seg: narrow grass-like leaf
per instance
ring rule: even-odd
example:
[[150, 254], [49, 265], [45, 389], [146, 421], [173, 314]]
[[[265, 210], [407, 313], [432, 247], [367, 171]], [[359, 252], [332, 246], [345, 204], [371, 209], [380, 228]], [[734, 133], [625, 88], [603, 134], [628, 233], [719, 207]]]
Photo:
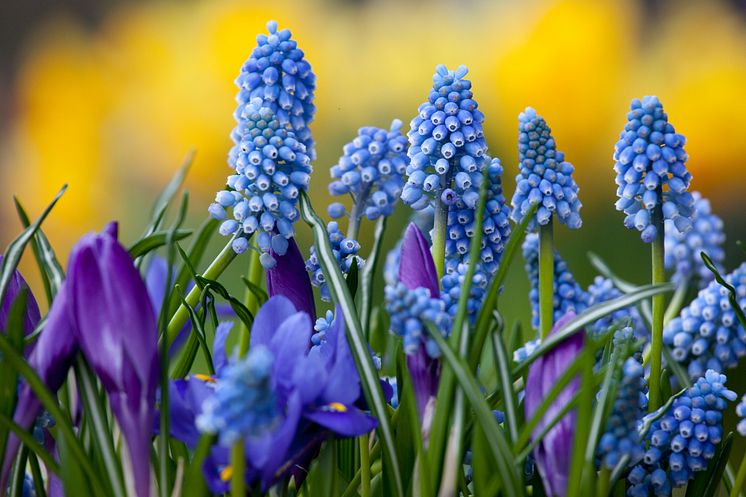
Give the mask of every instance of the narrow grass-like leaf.
[[746, 328], [746, 316], [738, 301], [738, 296], [734, 287], [726, 281], [724, 277], [720, 273], [710, 257], [704, 252], [700, 252], [701, 257], [707, 267], [714, 275], [716, 281], [728, 291], [728, 298], [732, 308], [736, 315], [742, 327]]
[[207, 292], [208, 291], [213, 290], [229, 304], [239, 319], [243, 322], [247, 329], [251, 329], [254, 318], [253, 314], [249, 310], [241, 301], [234, 297], [226, 290], [224, 286], [214, 280], [209, 279], [203, 276], [196, 276], [196, 283]]
[[172, 236], [174, 241], [179, 241], [184, 239], [192, 234], [192, 230], [184, 229], [180, 229], [175, 232], [167, 231], [160, 231], [149, 235], [132, 245], [128, 250], [132, 258], [136, 259], [145, 255], [152, 251], [157, 249], [167, 244], [167, 237]]
[[0, 352], [3, 356], [3, 361], [11, 364], [26, 381], [43, 406], [55, 420], [57, 428], [61, 431], [69, 449], [70, 459], [74, 459], [86, 474], [94, 490], [100, 495], [104, 495], [103, 486], [98, 475], [73, 432], [71, 421], [67, 415], [60, 409], [56, 399], [46, 387], [41, 379], [15, 349], [5, 336], [0, 333]]
[[[24, 353], [24, 335], [23, 322], [29, 293], [29, 289], [22, 289], [11, 304], [6, 321], [6, 328], [5, 333], [10, 344], [19, 355]], [[0, 413], [11, 418], [15, 410], [17, 398], [17, 372], [12, 365], [1, 360], [3, 355], [0, 353]], [[9, 432], [7, 429], [1, 428], [0, 433], [0, 463], [2, 463]]]
[[511, 442], [515, 443], [518, 438], [518, 430], [519, 424], [517, 412], [517, 400], [514, 394], [510, 373], [510, 362], [501, 335], [495, 331], [491, 336], [492, 340], [492, 348], [494, 356], [496, 371], [502, 394], [505, 416], [505, 423], [507, 426], [507, 431]]
[[675, 288], [671, 283], [655, 285], [645, 285], [628, 294], [593, 306], [578, 315], [542, 342], [536, 350], [532, 353], [514, 369], [513, 374], [517, 375], [534, 361], [561, 342], [599, 319], [620, 309], [631, 306], [640, 301], [662, 293], [669, 292]]
[[667, 400], [658, 410], [643, 417], [641, 424], [638, 427], [639, 436], [641, 440], [645, 439], [654, 422], [662, 418], [674, 403], [675, 399], [686, 393], [687, 389], [682, 389]]
[[387, 216], [381, 216], [376, 223], [374, 235], [374, 242], [369, 255], [365, 263], [361, 272], [361, 280], [360, 291], [361, 295], [360, 302], [360, 319], [365, 331], [369, 334], [370, 322], [370, 318], [372, 310], [372, 300], [374, 285], [374, 277], [376, 273], [382, 248], [382, 243], [385, 231]]
[[189, 312], [191, 321], [193, 328], [191, 332], [197, 339], [205, 357], [205, 360], [210, 376], [215, 374], [212, 357], [209, 345], [207, 343], [207, 339], [204, 327], [204, 319], [207, 315], [203, 313], [202, 317], [200, 317], [194, 308], [187, 303], [182, 294], [182, 302], [187, 308]]
[[7, 288], [19, 263], [26, 246], [34, 237], [41, 225], [64, 193], [68, 185], [64, 185], [45, 209], [39, 217], [16, 238], [9, 244], [4, 254], [0, 272], [0, 302], [4, 299]]
[[241, 276], [242, 281], [247, 288], [250, 293], [256, 298], [258, 303], [257, 307], [261, 307], [268, 299], [269, 297], [266, 291], [259, 286], [249, 280], [246, 276]]
[[[192, 269], [198, 267], [211, 239], [217, 231], [219, 221], [208, 217], [202, 224], [195, 234], [191, 239], [191, 244], [187, 252], [189, 263]], [[185, 263], [175, 279], [175, 284], [179, 284], [182, 288], [186, 288], [189, 280], [193, 278], [194, 271]], [[178, 303], [179, 299], [172, 299], [171, 304], [173, 307], [169, 308], [169, 314], [173, 314]]]
[[184, 181], [194, 159], [195, 151], [191, 149], [188, 153], [179, 169], [159, 195], [155, 202], [152, 210], [150, 222], [146, 230], [145, 235], [147, 236], [155, 232], [160, 225], [167, 209], [171, 201], [181, 187]]
[[532, 205], [522, 219], [521, 223], [516, 226], [511, 234], [509, 239], [505, 246], [498, 269], [491, 282], [488, 290], [484, 298], [482, 308], [479, 313], [476, 322], [473, 342], [469, 362], [472, 370], [476, 370], [483, 346], [489, 331], [493, 311], [497, 309], [499, 292], [503, 282], [526, 233], [527, 228], [539, 205]]
[[28, 458], [31, 471], [32, 479], [35, 493], [34, 497], [46, 497], [46, 491], [44, 487], [44, 478], [42, 474], [41, 468], [36, 454], [30, 452]]
[[503, 481], [506, 496], [510, 497], [523, 495], [522, 479], [519, 471], [512, 459], [511, 450], [492, 412], [482, 395], [476, 380], [470, 372], [468, 367], [463, 360], [459, 359], [451, 347], [438, 332], [434, 330], [429, 334], [436, 342], [448, 366], [452, 371], [473, 409], [487, 440], [493, 455], [497, 463], [497, 469]]
[[[49, 273], [46, 267], [47, 263], [42, 245], [43, 240], [49, 247], [49, 243], [42, 231], [40, 229], [32, 240], [32, 247], [45, 291], [47, 300], [51, 305], [54, 295], [52, 288], [52, 284]], [[25, 210], [18, 199], [14, 196], [14, 202], [17, 213], [24, 228], [28, 228], [31, 223]]]
[[300, 208], [303, 219], [314, 231], [316, 249], [321, 267], [334, 300], [341, 307], [346, 323], [346, 333], [360, 376], [366, 399], [374, 415], [378, 420], [378, 432], [383, 442], [383, 448], [388, 467], [393, 472], [386, 480], [391, 483], [392, 489], [397, 497], [403, 497], [404, 491], [402, 484], [401, 473], [395, 451], [395, 442], [390, 421], [387, 414], [385, 402], [376, 370], [371, 358], [361, 323], [355, 311], [355, 307], [331, 248], [325, 225], [313, 209], [306, 193], [301, 191], [300, 200]]
[[15, 434], [18, 439], [41, 459], [50, 471], [58, 475], [60, 471], [59, 465], [54, 460], [44, 447], [39, 444], [35, 439], [33, 435], [14, 422], [10, 417], [0, 413], [0, 426]]
[[725, 471], [733, 444], [734, 437], [733, 432], [729, 432], [718, 446], [715, 456], [709, 461], [706, 471], [696, 472], [693, 480], [688, 483], [687, 488], [686, 497], [714, 497], [723, 479], [723, 475]]
[[358, 264], [353, 262], [347, 275], [345, 279], [348, 290], [352, 299], [354, 304], [356, 295], [358, 290], [359, 274], [359, 269]]

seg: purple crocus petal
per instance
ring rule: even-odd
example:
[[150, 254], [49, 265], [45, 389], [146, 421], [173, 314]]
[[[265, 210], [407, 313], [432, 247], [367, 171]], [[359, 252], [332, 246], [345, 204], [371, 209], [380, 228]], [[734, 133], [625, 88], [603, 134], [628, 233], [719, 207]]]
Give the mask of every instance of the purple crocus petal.
[[261, 345], [269, 346], [270, 343], [276, 331], [285, 319], [297, 312], [293, 303], [286, 297], [282, 295], [278, 295], [272, 297], [263, 304], [257, 313], [255, 317], [250, 336], [250, 347]]
[[354, 406], [335, 403], [330, 405], [326, 405], [316, 409], [305, 411], [304, 417], [322, 426], [331, 430], [337, 434], [346, 437], [358, 436], [369, 432], [376, 428], [377, 424], [376, 419], [368, 415]]
[[[549, 430], [533, 451], [537, 467], [548, 495], [554, 497], [565, 497], [573, 447], [577, 412], [573, 410], [563, 417], [554, 427]], [[574, 361], [583, 348], [583, 332], [578, 332], [553, 348], [530, 365], [525, 391], [525, 407], [526, 419], [530, 419], [561, 376]], [[533, 432], [540, 433], [544, 428], [570, 400], [579, 389], [580, 379], [576, 378], [557, 396]], [[575, 317], [574, 313], [568, 313], [556, 323], [550, 334], [554, 333]]]
[[289, 299], [298, 311], [304, 311], [311, 317], [312, 321], [316, 321], [315, 303], [311, 283], [305, 266], [305, 262], [294, 239], [290, 237], [286, 253], [282, 257], [271, 251], [271, 255], [277, 262], [273, 269], [266, 270], [266, 282], [269, 296], [283, 295]]
[[320, 347], [313, 347], [309, 354], [295, 370], [293, 376], [293, 385], [296, 391], [300, 393], [303, 405], [307, 405], [317, 400], [324, 390], [329, 380], [329, 372], [325, 366], [325, 362], [320, 354]]
[[334, 349], [333, 361], [329, 366], [329, 380], [320, 399], [325, 403], [334, 402], [345, 404], [353, 404], [360, 396], [360, 381], [356, 366], [345, 334], [345, 324], [340, 307], [337, 305], [334, 322], [327, 332], [327, 344]]
[[155, 399], [159, 376], [159, 366], [157, 346], [158, 335], [155, 314], [143, 280], [128, 253], [110, 233], [113, 229], [111, 224], [106, 234], [85, 236], [74, 248], [68, 267], [72, 314], [79, 344], [83, 353], [107, 391], [112, 410], [120, 425], [132, 462], [134, 485], [138, 495], [148, 497], [150, 489], [150, 434], [155, 414]]
[[[69, 312], [68, 285], [66, 281], [61, 287], [50, 309], [45, 326], [37, 341], [28, 361], [31, 366], [52, 392], [56, 392], [64, 382], [73, 359], [77, 351], [77, 346]], [[41, 409], [41, 404], [29, 386], [24, 382], [20, 389], [19, 397], [14, 414], [14, 421], [25, 430], [30, 428]], [[11, 467], [21, 442], [11, 433], [6, 447], [3, 466], [0, 472], [0, 488], [7, 488]]]
[[[7, 320], [12, 304], [23, 289], [28, 290], [26, 308], [24, 312], [23, 325], [24, 336], [30, 334], [36, 327], [41, 319], [38, 305], [36, 300], [27, 283], [19, 271], [16, 270], [11, 278], [0, 306], [0, 330], [6, 331], [7, 327]], [[0, 254], [0, 264], [2, 264], [3, 257]], [[30, 348], [27, 348], [26, 353], [30, 353]]]
[[399, 272], [399, 280], [408, 288], [413, 289], [421, 287], [429, 289], [432, 297], [437, 297], [440, 293], [437, 273], [435, 267], [427, 240], [421, 230], [414, 223], [410, 223], [406, 230], [401, 249]]
[[425, 347], [420, 347], [415, 353], [406, 355], [407, 366], [410, 374], [416, 403], [421, 422], [424, 417], [425, 410], [431, 398], [435, 397], [437, 393], [439, 383], [440, 367], [440, 361], [429, 356], [426, 351]]
[[213, 365], [216, 373], [219, 373], [228, 363], [226, 348], [226, 341], [233, 327], [233, 322], [220, 322], [215, 331], [215, 337], [213, 343]]

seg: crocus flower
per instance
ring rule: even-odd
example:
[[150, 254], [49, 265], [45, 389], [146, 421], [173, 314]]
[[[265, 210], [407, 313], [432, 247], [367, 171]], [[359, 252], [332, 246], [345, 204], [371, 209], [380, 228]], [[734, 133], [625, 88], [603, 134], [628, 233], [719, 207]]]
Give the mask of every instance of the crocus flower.
[[314, 298], [311, 283], [306, 273], [306, 265], [295, 240], [291, 237], [285, 255], [271, 254], [278, 261], [274, 267], [266, 271], [266, 281], [267, 291], [270, 296], [283, 295], [291, 301], [296, 309], [304, 311], [315, 321], [316, 317]]
[[[7, 331], [7, 318], [13, 303], [23, 289], [28, 291], [27, 295], [26, 308], [24, 312], [23, 325], [24, 336], [30, 334], [36, 327], [40, 320], [40, 313], [39, 308], [34, 296], [31, 292], [27, 283], [19, 271], [15, 270], [11, 278], [5, 294], [0, 305], [0, 330]], [[2, 264], [2, 255], [0, 255], [0, 264]]]
[[[566, 493], [575, 433], [576, 410], [572, 410], [550, 429], [533, 450], [536, 465], [547, 493], [551, 497], [564, 497]], [[525, 409], [526, 419], [530, 419], [556, 383], [581, 351], [584, 339], [582, 330], [563, 341], [530, 365], [525, 390]], [[547, 423], [552, 420], [579, 389], [580, 379], [575, 377], [554, 400], [536, 427], [534, 433], [542, 432]], [[551, 331], [550, 336], [576, 316], [571, 312], [561, 318]]]
[[[132, 479], [136, 495], [148, 497], [150, 488], [150, 430], [153, 424], [156, 392], [159, 375], [156, 317], [144, 283], [128, 252], [117, 240], [117, 224], [111, 223], [101, 234], [87, 234], [74, 247], [68, 263], [68, 276], [51, 307], [47, 323], [28, 361], [53, 392], [61, 386], [77, 350], [81, 351], [104, 386], [114, 415], [121, 429], [131, 459]], [[24, 428], [29, 428], [39, 410], [39, 403], [28, 386], [23, 385], [14, 419]], [[8, 445], [7, 455], [17, 450], [17, 440]]]

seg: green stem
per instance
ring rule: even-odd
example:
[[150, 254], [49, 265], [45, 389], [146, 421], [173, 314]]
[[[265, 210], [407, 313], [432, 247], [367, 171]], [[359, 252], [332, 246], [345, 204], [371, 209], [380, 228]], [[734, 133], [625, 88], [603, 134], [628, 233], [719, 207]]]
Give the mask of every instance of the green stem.
[[742, 458], [741, 462], [740, 462], [738, 471], [735, 478], [733, 486], [730, 493], [730, 497], [740, 497], [742, 489], [746, 480], [746, 458]]
[[346, 237], [354, 240], [358, 239], [361, 218], [360, 207], [357, 203], [355, 203], [350, 214], [347, 232], [346, 233]]
[[[221, 275], [237, 255], [233, 249], [231, 240], [222, 250], [203, 273], [202, 276], [208, 279], [214, 280]], [[169, 346], [173, 343], [189, 317], [189, 311], [186, 306], [182, 303], [178, 308], [169, 322], [166, 333], [167, 342]], [[193, 307], [198, 303], [201, 292], [201, 288], [196, 284], [190, 291], [185, 298], [186, 302]]]
[[245, 471], [245, 459], [243, 439], [239, 439], [231, 448], [231, 466], [232, 470], [231, 479], [231, 497], [246, 497], [246, 486], [244, 477]]
[[541, 339], [545, 339], [551, 331], [553, 325], [554, 289], [554, 257], [553, 234], [553, 223], [551, 217], [549, 222], [539, 228], [539, 306], [540, 328]]
[[360, 473], [361, 477], [360, 492], [361, 497], [369, 497], [370, 493], [370, 482], [371, 478], [370, 469], [370, 459], [369, 438], [369, 434], [366, 433], [359, 438], [360, 454]]
[[[661, 402], [660, 379], [662, 364], [662, 346], [665, 305], [665, 299], [663, 294], [659, 294], [652, 297], [652, 327], [650, 373], [649, 382], [649, 412], [653, 412], [660, 407]], [[665, 282], [664, 257], [664, 228], [661, 204], [658, 204], [653, 213], [652, 221], [657, 229], [657, 237], [653, 240], [651, 249], [652, 257], [652, 284], [660, 284]]]
[[607, 497], [609, 494], [609, 485], [610, 481], [611, 471], [604, 466], [602, 466], [597, 479], [596, 496], [599, 497]]
[[[263, 269], [259, 257], [260, 255], [258, 250], [250, 250], [250, 257], [248, 273], [247, 277], [250, 282], [257, 286], [261, 286], [261, 279], [263, 275]], [[239, 319], [239, 340], [238, 349], [239, 357], [243, 357], [249, 351], [250, 331], [244, 323]], [[247, 288], [244, 299], [246, 306], [251, 313], [255, 316], [258, 310], [259, 305], [258, 300], [252, 291]]]
[[434, 207], [434, 222], [432, 238], [432, 247], [431, 251], [437, 274], [439, 279], [443, 277], [444, 272], [445, 256], [445, 249], [447, 229], [447, 216], [448, 208], [437, 198]]
[[576, 422], [576, 428], [571, 459], [571, 468], [567, 491], [567, 495], [581, 495], [581, 488], [585, 487], [592, 475], [584, 470], [584, 450], [586, 446], [590, 430], [593, 403], [595, 392], [595, 387], [593, 377], [593, 369], [594, 363], [592, 355], [588, 354], [582, 358], [583, 372]]

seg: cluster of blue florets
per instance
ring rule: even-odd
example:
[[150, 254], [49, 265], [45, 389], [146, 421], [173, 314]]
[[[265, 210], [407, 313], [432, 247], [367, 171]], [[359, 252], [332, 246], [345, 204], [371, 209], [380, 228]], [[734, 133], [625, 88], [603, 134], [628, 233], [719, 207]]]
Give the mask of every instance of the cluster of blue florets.
[[[561, 317], [570, 312], [578, 314], [588, 307], [588, 296], [575, 280], [566, 263], [555, 250], [554, 257], [554, 278], [553, 321], [557, 322]], [[523, 244], [523, 254], [525, 261], [525, 267], [530, 283], [530, 290], [529, 294], [532, 310], [532, 326], [538, 330], [539, 324], [539, 242], [537, 233], [527, 234]]]
[[451, 319], [445, 308], [445, 304], [440, 298], [431, 296], [430, 291], [422, 286], [415, 289], [409, 289], [403, 283], [399, 282], [395, 285], [386, 285], [385, 294], [386, 309], [390, 316], [390, 329], [397, 335], [402, 337], [405, 354], [414, 354], [424, 342], [429, 356], [438, 357], [440, 352], [435, 341], [429, 338], [425, 323], [432, 323], [445, 337], [449, 333]]
[[632, 497], [646, 497], [652, 494], [658, 496], [669, 496], [673, 488], [686, 484], [695, 472], [706, 470], [708, 462], [715, 454], [717, 445], [722, 440], [723, 432], [722, 422], [723, 412], [729, 403], [737, 398], [736, 394], [725, 387], [726, 376], [709, 369], [685, 394], [675, 400], [669, 411], [659, 420], [654, 422], [647, 438], [649, 446], [643, 457], [642, 463], [631, 470], [628, 479], [631, 484], [627, 494]]
[[[403, 178], [408, 163], [407, 150], [407, 139], [401, 132], [402, 122], [397, 119], [392, 122], [390, 131], [375, 127], [364, 127], [359, 129], [357, 138], [343, 147], [343, 154], [336, 165], [331, 167], [330, 173], [333, 180], [329, 186], [329, 193], [334, 196], [351, 194], [354, 206], [350, 215], [360, 218], [363, 214], [371, 221], [383, 216], [389, 216], [401, 195], [404, 182]], [[332, 218], [340, 218], [347, 213], [342, 203], [334, 203], [329, 206], [328, 212]]]
[[[502, 186], [502, 177], [503, 169], [498, 158], [492, 158], [487, 165], [487, 172], [489, 184], [482, 227], [482, 239], [479, 265], [481, 270], [490, 275], [494, 274], [497, 270], [503, 250], [511, 231], [509, 219], [509, 209], [505, 201]], [[457, 266], [468, 261], [470, 244], [474, 234], [476, 209], [469, 206], [461, 199], [457, 199], [449, 207], [447, 219], [447, 230], [445, 270], [449, 273], [455, 271]]]
[[527, 359], [541, 344], [541, 339], [537, 338], [528, 341], [522, 346], [516, 349], [513, 353], [513, 361], [517, 364], [519, 364]]
[[[353, 264], [357, 264], [359, 268], [364, 262], [362, 258], [357, 255], [360, 249], [360, 245], [356, 240], [346, 237], [340, 229], [337, 222], [332, 221], [327, 224], [327, 232], [331, 245], [333, 254], [343, 274], [348, 274]], [[318, 259], [314, 246], [311, 246], [309, 259], [306, 262], [306, 269], [311, 276], [311, 280], [312, 284], [320, 289], [320, 294], [323, 301], [331, 301], [331, 295], [324, 275]]]
[[[458, 302], [466, 281], [466, 273], [468, 269], [468, 264], [459, 264], [452, 272], [445, 274], [441, 280], [442, 289], [441, 298], [445, 304], [445, 308], [451, 316], [455, 317], [458, 309]], [[473, 323], [482, 307], [486, 292], [489, 280], [488, 276], [478, 268], [474, 272], [471, 283], [469, 297], [467, 301], [467, 315], [470, 321]]]
[[685, 233], [681, 233], [670, 220], [665, 222], [665, 266], [667, 270], [673, 270], [672, 281], [677, 283], [690, 278], [698, 277], [700, 286], [707, 284], [714, 278], [713, 274], [705, 265], [700, 255], [704, 251], [720, 269], [725, 257], [723, 246], [725, 239], [722, 219], [712, 212], [709, 200], [702, 197], [699, 192], [691, 192], [694, 199], [694, 210], [691, 220], [694, 228]]
[[657, 97], [647, 96], [641, 101], [635, 98], [631, 104], [631, 110], [627, 115], [628, 121], [615, 147], [614, 157], [618, 200], [615, 207], [626, 214], [624, 223], [627, 228], [635, 228], [640, 231], [643, 242], [650, 243], [658, 236], [657, 229], [653, 221], [653, 214], [657, 206], [661, 206], [663, 218], [672, 222], [676, 230], [683, 233], [691, 228], [694, 199], [688, 190], [692, 176], [686, 168], [685, 164], [688, 157], [684, 149], [685, 137], [676, 133]]
[[324, 316], [317, 319], [314, 325], [314, 332], [311, 337], [312, 346], [320, 345], [326, 341], [326, 333], [332, 325], [334, 320], [334, 315], [331, 310], [327, 310]]
[[[634, 339], [647, 339], [649, 336], [649, 332], [639, 312], [636, 307], [632, 306], [617, 310], [595, 322], [593, 326], [594, 330], [600, 333], [603, 333], [615, 325], [621, 325], [625, 328], [630, 327]], [[623, 294], [614, 284], [610, 279], [601, 276], [597, 276], [588, 288], [587, 292], [589, 305], [595, 305], [623, 296]]]
[[272, 388], [270, 375], [274, 359], [271, 352], [264, 346], [252, 347], [245, 357], [226, 366], [220, 372], [216, 382], [215, 393], [204, 401], [201, 414], [197, 418], [196, 423], [199, 430], [204, 433], [218, 434], [218, 443], [227, 447], [248, 435], [254, 435], [274, 425], [278, 419], [277, 400]]
[[597, 452], [602, 464], [609, 469], [613, 469], [624, 456], [628, 456], [631, 463], [642, 458], [643, 450], [637, 428], [637, 424], [647, 409], [646, 385], [642, 364], [634, 358], [628, 357], [622, 365], [622, 374], [611, 413], [607, 421], [605, 431], [599, 442]]
[[[293, 224], [297, 221], [299, 213], [297, 207], [299, 193], [306, 190], [310, 179], [311, 165], [304, 145], [294, 137], [294, 133], [281, 126], [275, 114], [258, 99], [254, 99], [240, 109], [237, 115], [239, 122], [232, 135], [235, 145], [229, 154], [229, 163], [236, 173], [227, 178], [228, 189], [218, 192], [214, 203], [208, 209], [213, 218], [224, 220], [219, 230], [223, 236], [239, 234], [233, 241], [233, 249], [240, 254], [249, 248], [247, 234], [258, 232], [257, 243], [262, 252], [262, 262], [265, 267], [271, 267], [274, 261], [269, 254], [270, 248], [279, 255], [285, 254], [289, 238], [294, 234]], [[232, 219], [227, 219], [227, 208], [232, 208]]]
[[296, 139], [303, 143], [309, 156], [315, 158], [314, 144], [308, 124], [313, 120], [316, 109], [314, 105], [315, 77], [310, 64], [305, 60], [303, 51], [297, 47], [297, 43], [291, 39], [291, 33], [289, 29], [278, 30], [277, 21], [271, 21], [266, 24], [270, 35], [261, 34], [257, 35], [257, 44], [250, 57], [244, 64], [236, 81], [240, 91], [237, 97], [239, 108], [236, 117], [239, 121], [240, 109], [255, 98], [261, 99], [277, 117], [280, 125], [294, 132]]
[[564, 159], [564, 154], [556, 149], [556, 145], [546, 121], [529, 107], [519, 115], [519, 172], [516, 178], [516, 190], [513, 196], [511, 218], [518, 223], [533, 205], [539, 205], [535, 218], [531, 222], [530, 227], [548, 224], [555, 212], [560, 222], [573, 229], [580, 228], [582, 221], [579, 212], [581, 205], [578, 195], [578, 187], [572, 176], [575, 167]]
[[434, 83], [427, 102], [420, 105], [417, 116], [410, 123], [408, 155], [411, 161], [406, 170], [408, 178], [402, 193], [402, 200], [416, 211], [430, 206], [432, 200], [437, 198], [448, 205], [459, 199], [469, 208], [474, 209], [479, 198], [479, 192], [487, 147], [484, 139], [482, 125], [485, 116], [477, 109], [477, 102], [472, 98], [471, 81], [463, 79], [469, 70], [463, 65], [455, 71], [449, 71], [444, 65], [439, 65], [433, 78]]
[[742, 436], [746, 436], [746, 395], [744, 395], [739, 403], [736, 408], [736, 413], [740, 420], [737, 426], [737, 430]]
[[[715, 281], [697, 293], [697, 297], [675, 318], [665, 328], [663, 334], [664, 343], [672, 348], [672, 354], [675, 360], [687, 366], [689, 374], [693, 379], [703, 375], [706, 370], [710, 369], [720, 372], [736, 366], [740, 358], [746, 355], [746, 333], [737, 318], [736, 314], [729, 301], [727, 290]], [[746, 262], [724, 278], [736, 289], [738, 305], [742, 308], [746, 308]]]

